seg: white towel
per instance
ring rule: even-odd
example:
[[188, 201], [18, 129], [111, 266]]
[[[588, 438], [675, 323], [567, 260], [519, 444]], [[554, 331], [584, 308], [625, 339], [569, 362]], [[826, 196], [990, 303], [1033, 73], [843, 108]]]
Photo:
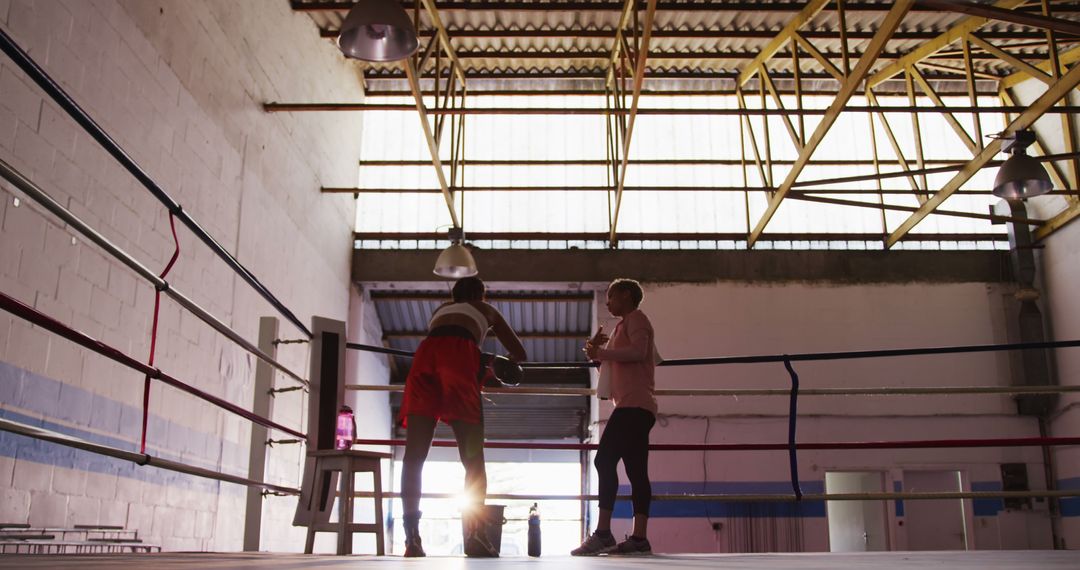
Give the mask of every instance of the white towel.
[[[598, 399], [605, 400], [610, 399], [611, 389], [611, 368], [610, 363], [602, 363], [600, 369], [596, 390], [596, 395]], [[652, 348], [654, 364], [660, 364], [663, 360], [654, 342]]]
[[605, 400], [610, 399], [611, 381], [611, 366], [606, 363], [602, 363], [600, 367], [600, 371], [596, 389], [596, 395], [598, 399]]

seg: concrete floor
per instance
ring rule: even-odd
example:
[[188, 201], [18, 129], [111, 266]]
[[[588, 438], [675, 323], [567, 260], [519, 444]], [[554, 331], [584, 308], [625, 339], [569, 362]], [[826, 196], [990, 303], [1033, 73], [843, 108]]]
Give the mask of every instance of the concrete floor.
[[490, 569], [503, 568], [538, 570], [632, 569], [663, 568], [667, 570], [718, 569], [842, 570], [860, 568], [879, 570], [923, 569], [945, 570], [968, 569], [991, 570], [1075, 570], [1080, 567], [1080, 551], [979, 551], [975, 552], [929, 552], [769, 554], [691, 555], [664, 554], [647, 557], [604, 557], [594, 558], [546, 557], [536, 559], [512, 558], [482, 560], [453, 557], [436, 557], [408, 560], [398, 557], [305, 555], [293, 554], [257, 554], [173, 553], [134, 555], [58, 556], [12, 555], [0, 556], [0, 569], [81, 569], [152, 568], [156, 570], [187, 569], [266, 569], [273, 570], [323, 568], [329, 569], [424, 570]]

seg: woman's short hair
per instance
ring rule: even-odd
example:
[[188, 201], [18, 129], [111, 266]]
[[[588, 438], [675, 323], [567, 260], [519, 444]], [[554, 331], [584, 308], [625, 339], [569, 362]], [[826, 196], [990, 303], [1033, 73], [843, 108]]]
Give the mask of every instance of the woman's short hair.
[[454, 285], [452, 289], [452, 297], [454, 302], [462, 302], [479, 301], [483, 300], [486, 288], [483, 281], [477, 277], [466, 277], [458, 280]]
[[642, 301], [644, 295], [643, 290], [639, 282], [635, 280], [626, 278], [619, 278], [612, 281], [608, 288], [629, 293], [634, 306], [638, 307]]

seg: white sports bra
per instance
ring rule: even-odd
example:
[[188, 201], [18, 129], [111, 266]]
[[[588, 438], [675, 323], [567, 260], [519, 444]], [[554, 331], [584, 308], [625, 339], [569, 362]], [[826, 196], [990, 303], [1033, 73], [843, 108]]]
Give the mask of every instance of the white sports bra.
[[484, 341], [488, 330], [491, 326], [483, 313], [469, 302], [462, 302], [460, 303], [454, 303], [441, 307], [434, 312], [429, 323], [429, 331], [431, 328], [431, 323], [437, 318], [449, 314], [459, 314], [467, 316], [473, 319], [476, 323], [478, 328], [481, 332], [480, 338], [476, 339], [477, 344], [481, 345]]

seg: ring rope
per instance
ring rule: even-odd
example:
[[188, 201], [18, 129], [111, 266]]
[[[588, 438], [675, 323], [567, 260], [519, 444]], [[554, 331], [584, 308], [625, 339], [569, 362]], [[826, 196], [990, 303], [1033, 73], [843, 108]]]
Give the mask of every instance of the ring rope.
[[[950, 346], [944, 347], [927, 347], [896, 349], [883, 349], [859, 351], [842, 351], [792, 354], [788, 355], [756, 355], [675, 359], [664, 360], [656, 366], [688, 366], [722, 364], [738, 364], [771, 363], [858, 359], [923, 355], [935, 355], [990, 352], [1002, 351], [1047, 349], [1080, 347], [1080, 340]], [[414, 353], [407, 351], [357, 343], [347, 343], [346, 348], [351, 349], [407, 357], [412, 357]], [[594, 368], [599, 365], [594, 362], [526, 363], [521, 363], [522, 368]]]
[[179, 218], [185, 226], [282, 315], [308, 337], [312, 336], [311, 331], [241, 263], [191, 217], [125, 150], [43, 69], [2, 29], [0, 29], [0, 49], [66, 112], [88, 134], [110, 155], [150, 192], [172, 214]]
[[[154, 305], [150, 341], [149, 354], [147, 365], [153, 367], [155, 358], [159, 319], [160, 304], [162, 289], [155, 287]], [[147, 430], [149, 415], [149, 402], [152, 376], [148, 375], [144, 377], [142, 418], [140, 444], [140, 453], [145, 453], [146, 449]], [[172, 269], [180, 254], [180, 246], [176, 230], [174, 214], [170, 212], [169, 217], [170, 226], [175, 245], [175, 249], [164, 269], [158, 276], [164, 284], [165, 278]]]
[[[1080, 392], [1080, 386], [952, 386], [948, 387], [894, 387], [872, 388], [800, 388], [799, 396], [819, 396], [860, 395], [876, 396], [891, 395], [951, 395], [970, 394], [985, 395], [989, 394], [1006, 395], [1022, 394], [1067, 393]], [[653, 393], [657, 396], [790, 396], [790, 389], [658, 389]], [[482, 387], [482, 391], [489, 394], [512, 395], [587, 396], [595, 396], [596, 390], [587, 388], [545, 387], [519, 387]], [[404, 385], [370, 385], [346, 384], [345, 389], [354, 391], [399, 392], [404, 390]]]
[[[914, 500], [967, 499], [1060, 498], [1080, 497], [1080, 489], [1073, 490], [1041, 491], [997, 491], [916, 492], [836, 493], [805, 494], [800, 497], [784, 494], [656, 494], [651, 497], [653, 501], [700, 501], [738, 503], [743, 502], [808, 502], [823, 501]], [[555, 494], [543, 495], [487, 493], [486, 499], [512, 501], [599, 501], [599, 495], [563, 495]], [[457, 499], [460, 495], [456, 493], [421, 493], [421, 498], [444, 499]], [[375, 493], [371, 491], [355, 491], [354, 496], [358, 498], [375, 498]], [[378, 494], [382, 498], [399, 499], [401, 494], [393, 491]], [[631, 500], [631, 495], [617, 495], [618, 500]]]
[[0, 291], [0, 308], [110, 359], [122, 365], [163, 382], [178, 389], [265, 427], [276, 429], [306, 440], [307, 435], [262, 417], [223, 399], [198, 389], [141, 362], [113, 347], [74, 329], [5, 294]]
[[300, 490], [197, 467], [175, 461], [160, 458], [144, 453], [137, 453], [63, 434], [42, 428], [0, 418], [0, 430], [90, 452], [133, 462], [141, 466], [148, 465], [172, 471], [248, 486], [258, 487], [277, 493], [292, 495], [300, 495]]
[[[1020, 447], [1064, 446], [1080, 445], [1080, 437], [1030, 437], [1024, 438], [951, 439], [935, 440], [909, 440], [846, 442], [806, 442], [796, 443], [797, 450], [877, 450], [955, 448]], [[791, 449], [788, 443], [719, 443], [715, 444], [649, 444], [649, 451], [779, 451]], [[491, 449], [562, 450], [573, 451], [592, 451], [598, 449], [598, 444], [586, 443], [530, 443], [507, 441], [486, 441], [483, 447]], [[355, 439], [354, 445], [405, 447], [405, 439]], [[434, 440], [431, 446], [452, 448], [458, 446], [455, 440]]]
[[784, 365], [791, 378], [791, 385], [789, 403], [788, 428], [788, 444], [789, 464], [791, 484], [796, 500], [802, 500], [803, 494], [799, 483], [796, 439], [797, 405], [799, 390], [799, 378], [790, 361], [785, 359]]
[[179, 304], [212, 328], [231, 340], [245, 350], [280, 371], [291, 379], [307, 387], [308, 381], [298, 375], [244, 338], [223, 322], [165, 281], [128, 253], [114, 244], [46, 193], [6, 162], [0, 159], [0, 175], [30, 198], [63, 221], [149, 283], [158, 291], [164, 292]]

